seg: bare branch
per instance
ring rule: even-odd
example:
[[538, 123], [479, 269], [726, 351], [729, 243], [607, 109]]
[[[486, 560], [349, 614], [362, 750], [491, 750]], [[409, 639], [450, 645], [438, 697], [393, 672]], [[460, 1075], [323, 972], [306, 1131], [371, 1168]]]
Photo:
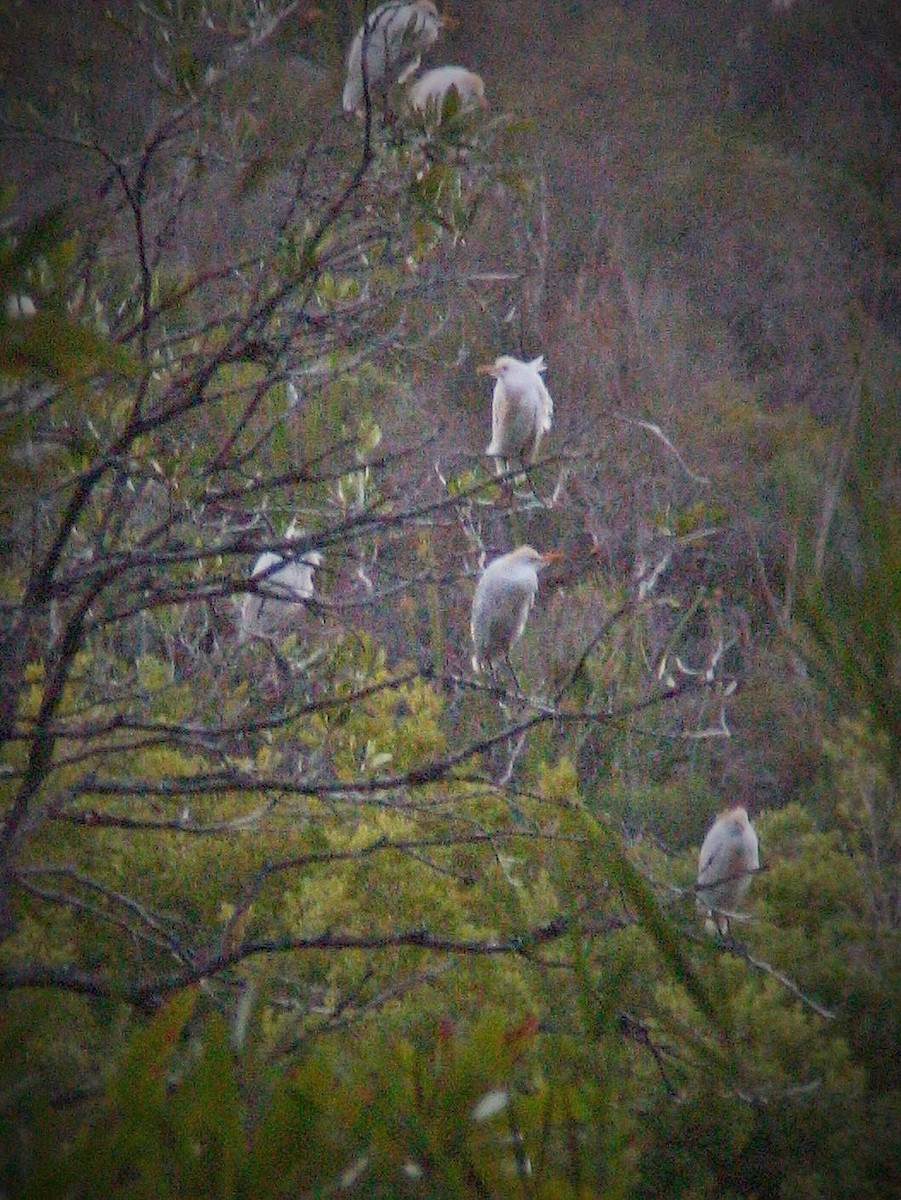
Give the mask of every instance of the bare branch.
[[723, 946], [731, 953], [740, 958], [756, 970], [769, 976], [775, 980], [816, 1014], [829, 1021], [836, 1019], [836, 1014], [823, 1006], [806, 994], [797, 984], [784, 974], [763, 961], [753, 957], [745, 947], [733, 939], [728, 939]]
[[663, 432], [659, 425], [644, 420], [633, 418], [618, 412], [612, 414], [619, 420], [645, 429], [658, 439], [674, 457], [686, 475], [694, 481], [708, 487], [712, 483], [709, 478], [702, 476], [691, 470], [678, 450], [668, 437]]

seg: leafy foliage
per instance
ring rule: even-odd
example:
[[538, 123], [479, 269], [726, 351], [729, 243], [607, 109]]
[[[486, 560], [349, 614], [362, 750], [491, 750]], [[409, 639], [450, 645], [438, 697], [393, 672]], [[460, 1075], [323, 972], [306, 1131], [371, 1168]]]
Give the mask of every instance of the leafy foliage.
[[[0, 899], [3, 1012], [1, 1188], [10, 1195], [875, 1196], [898, 1183], [893, 1115], [897, 1110], [899, 647], [898, 428], [890, 397], [896, 348], [863, 279], [892, 235], [882, 159], [824, 166], [759, 106], [718, 111], [679, 22], [698, 22], [696, 5], [643, 13], [549, 5], [581, 26], [560, 92], [572, 99], [544, 161], [574, 147], [606, 173], [586, 236], [530, 157], [536, 124], [447, 102], [440, 116], [374, 110], [344, 123], [322, 63], [338, 64], [352, 13], [232, 4], [123, 4], [115, 19], [152, 69], [153, 112], [133, 136], [104, 137], [94, 72], [73, 80], [70, 115], [56, 92], [6, 114], [16, 131], [88, 156], [93, 180], [75, 205], [36, 215], [12, 195], [0, 253], [3, 492]], [[525, 495], [482, 465], [485, 401], [470, 376], [474, 357], [508, 347], [549, 340], [560, 423]], [[469, 674], [466, 630], [472, 579], [493, 550], [528, 541], [565, 547], [516, 651], [517, 681]], [[695, 847], [725, 797], [749, 803], [761, 837], [763, 867], [729, 939], [711, 936], [694, 910]], [[320, 555], [313, 597], [274, 599], [250, 574], [261, 553]], [[718, 9], [702, 67], [726, 83], [736, 39]], [[536, 34], [535, 8], [509, 4], [503, 18]], [[522, 90], [541, 115], [551, 97], [535, 72]], [[800, 15], [800, 44], [823, 50], [813, 17]], [[801, 405], [818, 356], [823, 402]], [[245, 597], [262, 600], [257, 628], [243, 628]], [[590, 91], [599, 109], [588, 123], [577, 90]]]

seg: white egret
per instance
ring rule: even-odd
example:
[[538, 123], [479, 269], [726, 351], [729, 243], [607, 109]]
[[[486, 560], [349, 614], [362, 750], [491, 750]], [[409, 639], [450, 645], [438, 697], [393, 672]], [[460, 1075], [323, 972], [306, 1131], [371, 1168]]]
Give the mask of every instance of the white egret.
[[432, 0], [414, 0], [410, 2], [390, 0], [371, 11], [355, 35], [348, 54], [346, 79], [343, 95], [343, 109], [348, 114], [360, 109], [364, 101], [363, 60], [365, 47], [366, 78], [370, 97], [385, 92], [392, 82], [404, 82], [418, 69], [422, 54], [434, 44], [448, 20], [441, 16]]
[[553, 401], [542, 378], [546, 365], [543, 355], [527, 363], [508, 355], [501, 355], [494, 362], [477, 367], [478, 373], [490, 375], [495, 378], [492, 411], [492, 437], [485, 454], [495, 457], [497, 474], [501, 474], [510, 469], [510, 462], [518, 459], [523, 466], [534, 463], [542, 438], [551, 428], [553, 412]]
[[483, 571], [473, 597], [471, 617], [471, 634], [474, 647], [472, 662], [475, 671], [492, 668], [499, 660], [505, 660], [512, 673], [508, 656], [511, 649], [523, 633], [538, 590], [538, 571], [562, 555], [556, 551], [541, 553], [525, 544], [491, 561]]
[[8, 320], [29, 319], [35, 316], [37, 311], [33, 299], [27, 294], [11, 294], [6, 297], [5, 306], [5, 312]]
[[721, 934], [729, 932], [729, 918], [746, 895], [753, 875], [759, 868], [759, 848], [757, 834], [750, 822], [745, 808], [737, 804], [718, 815], [705, 837], [699, 855], [696, 893], [698, 907], [709, 914]]
[[[314, 569], [322, 563], [322, 555], [313, 549], [300, 556], [266, 551], [258, 557], [251, 573], [251, 580], [257, 585], [258, 591], [245, 594], [241, 605], [240, 620], [240, 635], [243, 640], [256, 627], [267, 605], [274, 602], [278, 604], [293, 603], [311, 598], [314, 592], [313, 581]], [[285, 540], [296, 540], [306, 535], [293, 520], [285, 533]]]
[[480, 75], [460, 66], [446, 65], [428, 70], [411, 83], [408, 94], [409, 103], [415, 110], [424, 112], [431, 106], [435, 107], [440, 118], [445, 99], [451, 90], [457, 93], [461, 107], [482, 106], [486, 104], [484, 83]]

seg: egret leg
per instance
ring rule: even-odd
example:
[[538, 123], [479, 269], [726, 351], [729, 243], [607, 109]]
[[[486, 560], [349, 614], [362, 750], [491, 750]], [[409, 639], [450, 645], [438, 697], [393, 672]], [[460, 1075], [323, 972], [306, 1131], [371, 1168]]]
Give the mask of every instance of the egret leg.
[[523, 461], [521, 474], [517, 475], [513, 481], [513, 490], [517, 499], [525, 501], [523, 507], [531, 509], [536, 508], [546, 508], [545, 504], [538, 495], [530, 474], [529, 466]]
[[514, 669], [508, 652], [504, 657], [504, 661], [517, 689], [521, 694], [523, 692], [523, 688], [518, 678]]
[[733, 940], [730, 921], [728, 915], [713, 909], [711, 913], [712, 919], [718, 934], [723, 941], [727, 943]]
[[[493, 662], [485, 665], [484, 670], [491, 680], [493, 684], [499, 691], [503, 685], [500, 676], [499, 668], [497, 663]], [[509, 719], [510, 709], [502, 694], [497, 696], [497, 702], [500, 708]], [[509, 661], [507, 658], [507, 664], [509, 668]]]

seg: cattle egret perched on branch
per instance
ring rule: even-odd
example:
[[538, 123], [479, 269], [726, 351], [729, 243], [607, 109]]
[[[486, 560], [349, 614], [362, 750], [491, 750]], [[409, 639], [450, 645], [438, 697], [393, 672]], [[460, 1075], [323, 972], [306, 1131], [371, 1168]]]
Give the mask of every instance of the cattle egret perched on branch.
[[472, 602], [471, 633], [474, 646], [473, 667], [477, 672], [489, 668], [502, 658], [510, 666], [508, 656], [512, 647], [523, 633], [538, 590], [538, 571], [549, 563], [562, 557], [559, 552], [553, 551], [542, 554], [526, 544], [491, 561], [484, 570], [477, 585]]
[[485, 85], [480, 75], [463, 67], [447, 65], [426, 71], [410, 85], [408, 96], [411, 106], [418, 111], [425, 111], [431, 106], [435, 107], [440, 117], [445, 98], [452, 89], [457, 93], [461, 107], [468, 107], [474, 105], [485, 106]]
[[[259, 556], [251, 573], [251, 580], [257, 584], [259, 592], [246, 594], [242, 602], [240, 624], [241, 636], [245, 637], [258, 622], [266, 605], [272, 603], [289, 603], [309, 599], [313, 594], [313, 571], [323, 561], [319, 551], [312, 550], [299, 557], [267, 551]], [[304, 536], [304, 532], [292, 521], [285, 533], [286, 540], [294, 540]]]
[[523, 466], [534, 463], [542, 438], [551, 428], [553, 412], [553, 402], [541, 376], [547, 367], [542, 355], [528, 363], [503, 354], [490, 364], [478, 366], [477, 373], [492, 375], [496, 381], [493, 394], [492, 419], [492, 439], [485, 453], [496, 458], [496, 473], [501, 474], [510, 469], [510, 461], [518, 459]]
[[376, 8], [369, 14], [352, 41], [347, 60], [347, 75], [343, 95], [343, 110], [351, 114], [364, 103], [363, 63], [364, 45], [367, 83], [370, 96], [385, 91], [393, 81], [404, 82], [419, 67], [422, 53], [434, 44], [447, 20], [441, 16], [432, 0], [415, 0], [411, 3], [390, 0]]
[[758, 837], [743, 806], [735, 805], [719, 815], [707, 833], [699, 852], [697, 883], [697, 903], [699, 908], [709, 913], [720, 933], [729, 932], [729, 919], [748, 891], [753, 873], [759, 869]]

